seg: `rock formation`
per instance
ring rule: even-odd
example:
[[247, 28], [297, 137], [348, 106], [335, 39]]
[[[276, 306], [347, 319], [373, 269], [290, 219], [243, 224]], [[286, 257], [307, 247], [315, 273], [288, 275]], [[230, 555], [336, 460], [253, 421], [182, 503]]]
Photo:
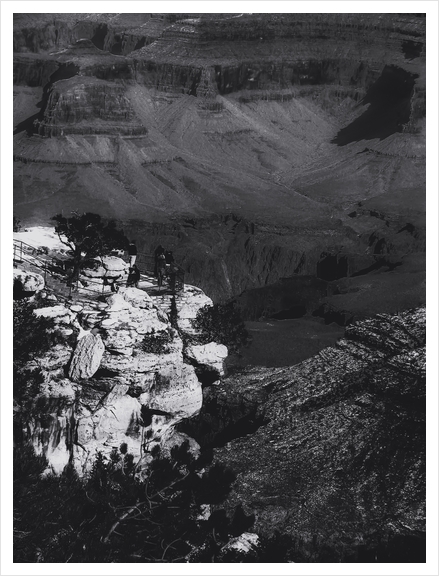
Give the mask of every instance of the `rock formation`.
[[[105, 297], [105, 302], [97, 300], [79, 300], [70, 306], [59, 304], [35, 309], [36, 316], [54, 319], [56, 330], [70, 339], [55, 346], [45, 354], [31, 362], [33, 368], [37, 367], [42, 371], [44, 382], [41, 392], [34, 400], [34, 416], [30, 422], [23, 422], [24, 436], [30, 439], [38, 453], [45, 453], [53, 472], [60, 473], [68, 462], [72, 462], [79, 473], [84, 474], [90, 469], [98, 452], [108, 456], [113, 448], [118, 448], [123, 443], [127, 444], [129, 451], [138, 457], [140, 463], [148, 461], [150, 450], [159, 443], [165, 452], [188, 439], [185, 435], [174, 430], [175, 423], [198, 413], [202, 405], [202, 386], [192, 365], [185, 363], [187, 355], [179, 332], [169, 324], [171, 296], [150, 297], [144, 290], [133, 288], [121, 288], [119, 292]], [[185, 291], [176, 295], [177, 322], [183, 335], [184, 327], [189, 327], [198, 310], [211, 301], [198, 288], [187, 286]], [[222, 364], [227, 354], [227, 348], [212, 342], [199, 360], [203, 363], [213, 363], [218, 374], [225, 374]], [[116, 259], [104, 259], [104, 274], [119, 272], [120, 265]], [[191, 449], [195, 454], [199, 449], [194, 439], [189, 439]], [[205, 355], [208, 350], [217, 354]]]
[[105, 348], [101, 338], [99, 334], [90, 333], [79, 340], [71, 360], [69, 371], [69, 378], [73, 381], [77, 381], [83, 379], [92, 377], [99, 368]]
[[[148, 465], [151, 450], [159, 444], [165, 453], [188, 440], [192, 453], [213, 447], [216, 460], [230, 465], [239, 475], [226, 505], [230, 512], [241, 502], [246, 513], [255, 515], [255, 532], [270, 537], [276, 529], [288, 537], [297, 561], [324, 562], [422, 561], [425, 532], [425, 413], [425, 15], [416, 14], [16, 14], [14, 22], [14, 203], [24, 225], [47, 223], [55, 213], [86, 209], [117, 220], [143, 253], [152, 254], [159, 243], [172, 250], [190, 285], [176, 297], [171, 319], [172, 297], [126, 287], [113, 295], [107, 280], [126, 280], [127, 266], [117, 256], [91, 263], [79, 277], [75, 305], [50, 302], [35, 314], [52, 318], [64, 340], [28, 366], [40, 369], [44, 381], [33, 405], [33, 418], [22, 422], [23, 433], [49, 461], [51, 470], [59, 475], [69, 461], [80, 474], [87, 473], [99, 451], [107, 457], [123, 443], [142, 469]], [[233, 298], [247, 320], [312, 315], [347, 326], [344, 338], [298, 365], [271, 369], [255, 367], [225, 378], [223, 364], [227, 349], [217, 343], [186, 345], [196, 334], [191, 321], [205, 304]], [[248, 532], [227, 545], [252, 556], [257, 537]]]
[[425, 309], [417, 309], [392, 316], [384, 315], [350, 325], [336, 346], [324, 349], [320, 354], [292, 367], [269, 369], [253, 367], [223, 380], [220, 385], [209, 389], [201, 413], [181, 428], [201, 444], [215, 447], [215, 458], [229, 465], [239, 474], [228, 502], [230, 509], [242, 502], [245, 512], [256, 514], [255, 531], [271, 536], [275, 530], [291, 536], [297, 553], [311, 562], [366, 562], [379, 555], [379, 561], [407, 561], [412, 554], [421, 561], [425, 537]]
[[408, 275], [394, 280], [393, 273], [374, 278], [374, 305], [397, 285], [406, 286], [415, 275], [417, 287], [392, 309], [368, 309], [365, 315], [347, 296], [319, 304], [327, 317], [330, 311], [355, 318], [424, 304], [421, 270], [415, 270], [415, 263], [425, 252], [425, 18], [419, 14], [265, 14], [132, 15], [125, 14], [41, 15], [17, 15], [14, 24], [14, 113], [15, 197], [23, 222], [34, 219], [33, 199], [51, 194], [51, 204], [39, 207], [39, 223], [60, 211], [76, 210], [78, 194], [89, 210], [117, 219], [140, 239], [139, 249], [151, 253], [159, 243], [171, 245], [191, 284], [199, 286], [215, 300], [223, 300], [295, 275], [317, 276], [327, 281], [385, 271], [387, 263], [398, 267]]
[[211, 368], [217, 372], [219, 376], [223, 376], [224, 372], [223, 363], [228, 354], [228, 351], [226, 346], [222, 344], [218, 344], [214, 342], [203, 345], [191, 345], [187, 347], [186, 352], [189, 359], [194, 361], [198, 365]]
[[13, 273], [14, 289], [14, 294], [23, 294], [27, 296], [34, 294], [38, 292], [42, 291], [45, 285], [44, 278], [40, 274], [22, 270], [18, 269], [14, 269]]

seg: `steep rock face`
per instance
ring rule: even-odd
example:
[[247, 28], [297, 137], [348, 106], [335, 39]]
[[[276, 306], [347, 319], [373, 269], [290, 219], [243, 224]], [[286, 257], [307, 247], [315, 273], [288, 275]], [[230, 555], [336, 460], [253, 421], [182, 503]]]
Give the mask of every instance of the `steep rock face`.
[[177, 416], [178, 419], [191, 416], [197, 413], [201, 409], [202, 403], [202, 395], [201, 386], [195, 374], [194, 367], [176, 362], [163, 369], [155, 377], [149, 391], [142, 394], [140, 397], [141, 402], [146, 405], [152, 410], [156, 410]]
[[[38, 15], [32, 28], [32, 15], [16, 16], [15, 198], [23, 218], [40, 221], [62, 210], [76, 210], [79, 206], [117, 219], [140, 235], [145, 220], [161, 222], [172, 217], [175, 234], [161, 233], [178, 253], [178, 262], [186, 269], [188, 281], [202, 287], [214, 300], [223, 300], [297, 274], [316, 275], [326, 281], [376, 271], [384, 260], [412, 272], [414, 267], [401, 257], [422, 250], [425, 184], [425, 19], [419, 14], [335, 14], [328, 17], [317, 14], [170, 15], [166, 16], [98, 14], [94, 15]], [[259, 228], [253, 238], [239, 222], [235, 232], [227, 221], [210, 231], [209, 215], [218, 213], [225, 221], [231, 213]], [[333, 307], [344, 317], [358, 317], [348, 301], [336, 307], [333, 300], [322, 312], [327, 318]], [[393, 289], [393, 282], [372, 282], [377, 302]], [[404, 299], [404, 306], [422, 305], [422, 289]], [[156, 238], [151, 234], [143, 240], [149, 253]], [[35, 208], [34, 199], [49, 196], [50, 200]], [[31, 136], [37, 128], [50, 139]], [[43, 87], [42, 95], [26, 84]], [[413, 226], [420, 234], [418, 240], [409, 231]]]
[[[277, 529], [292, 536], [298, 549], [312, 562], [367, 561], [377, 555], [384, 561], [406, 561], [413, 552], [414, 561], [422, 561], [425, 531], [425, 308], [394, 316], [384, 315], [350, 326], [342, 340], [334, 347], [325, 349], [317, 356], [292, 367], [269, 369], [254, 368], [225, 380], [220, 386], [209, 390], [210, 399], [198, 418], [184, 430], [200, 441], [202, 436], [215, 447], [217, 460], [228, 464], [239, 474], [228, 502], [231, 507], [242, 502], [247, 513], [256, 513], [256, 528], [268, 535]], [[202, 431], [209, 424], [217, 425], [218, 435], [205, 436]], [[255, 411], [259, 418], [258, 427], [249, 428], [249, 417]], [[223, 422], [215, 422], [214, 416], [223, 414]]]
[[[136, 135], [146, 134], [147, 129], [136, 120], [133, 110], [125, 96], [123, 86], [108, 83], [85, 77], [79, 83], [77, 79], [58, 81], [51, 89], [42, 122], [38, 125], [38, 133], [44, 136], [55, 136], [72, 133], [86, 134], [91, 133], [108, 133]], [[94, 128], [90, 129], [93, 123]]]
[[141, 406], [136, 399], [126, 394], [129, 386], [122, 384], [115, 384], [107, 394], [97, 394], [91, 390], [83, 392], [75, 413], [75, 434], [74, 445], [71, 446], [73, 463], [77, 471], [81, 474], [90, 469], [99, 451], [106, 456], [109, 452], [108, 447], [119, 447], [122, 443], [126, 443], [132, 453], [139, 457], [142, 456], [140, 427], [139, 423]]
[[224, 370], [223, 363], [228, 354], [228, 351], [226, 346], [222, 344], [218, 344], [214, 342], [203, 345], [191, 345], [186, 348], [186, 355], [198, 365], [212, 369], [217, 372], [219, 376], [224, 376]]
[[[123, 443], [127, 444], [129, 451], [138, 456], [140, 465], [147, 465], [150, 450], [158, 443], [165, 451], [184, 442], [186, 436], [173, 430], [177, 423], [198, 413], [202, 406], [202, 387], [193, 366], [186, 364], [182, 338], [169, 322], [170, 297], [155, 299], [142, 290], [122, 287], [118, 293], [109, 295], [105, 301], [80, 301], [68, 307], [62, 304], [38, 309], [34, 313], [54, 320], [58, 330], [69, 336], [77, 335], [76, 344], [61, 343], [30, 363], [29, 369], [39, 367], [44, 379], [40, 394], [34, 400], [32, 420], [22, 422], [24, 437], [30, 440], [39, 454], [45, 454], [53, 471], [59, 474], [69, 461], [80, 474], [84, 474], [90, 469], [98, 451], [107, 456]], [[177, 322], [189, 323], [201, 305], [211, 302], [199, 289], [189, 286], [184, 294], [176, 296]], [[198, 450], [196, 441], [190, 440], [191, 448], [194, 453]], [[221, 360], [217, 358], [218, 371], [223, 372]], [[179, 319], [179, 311], [184, 315]]]
[[84, 38], [90, 39], [99, 50], [108, 50], [115, 54], [126, 54], [157, 37], [163, 29], [175, 15], [169, 14], [86, 14], [82, 13], [74, 14], [54, 14], [31, 15], [25, 14], [16, 14], [14, 18], [14, 51], [19, 52], [31, 51], [37, 53], [58, 48]]
[[54, 379], [49, 378], [43, 386], [42, 392], [34, 401], [33, 418], [25, 421], [22, 433], [26, 439], [32, 443], [36, 453], [45, 455], [54, 473], [60, 474], [71, 459], [71, 447], [74, 441], [75, 427], [75, 398], [78, 387], [69, 380], [58, 377]]

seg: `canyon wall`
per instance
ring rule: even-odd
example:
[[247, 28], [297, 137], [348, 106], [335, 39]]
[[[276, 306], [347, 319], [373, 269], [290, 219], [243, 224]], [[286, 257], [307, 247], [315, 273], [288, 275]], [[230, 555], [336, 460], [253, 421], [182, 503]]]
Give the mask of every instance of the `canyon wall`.
[[335, 346], [326, 348], [317, 355], [292, 367], [270, 368], [253, 367], [225, 379], [220, 386], [206, 390], [201, 414], [179, 426], [203, 445], [214, 448], [215, 458], [232, 466], [239, 474], [228, 502], [230, 507], [242, 502], [245, 512], [256, 514], [255, 527], [259, 534], [273, 534], [276, 530], [291, 537], [295, 562], [425, 562], [425, 475], [424, 460], [425, 438], [425, 308], [394, 315], [382, 315], [351, 325]]
[[[409, 274], [413, 269], [412, 254], [424, 252], [425, 164], [425, 17], [412, 14], [313, 14], [226, 15], [45, 14], [16, 16], [14, 24], [14, 200], [23, 223], [42, 224], [58, 211], [86, 210], [119, 220], [149, 254], [160, 241], [174, 250], [190, 281], [203, 287], [212, 298], [223, 300], [296, 274], [316, 276], [327, 281], [375, 271], [397, 264]], [[244, 224], [232, 229], [227, 215], [249, 222], [257, 232], [249, 234]], [[209, 223], [215, 214], [220, 218], [212, 231]], [[154, 230], [144, 223], [156, 222], [162, 230]]]

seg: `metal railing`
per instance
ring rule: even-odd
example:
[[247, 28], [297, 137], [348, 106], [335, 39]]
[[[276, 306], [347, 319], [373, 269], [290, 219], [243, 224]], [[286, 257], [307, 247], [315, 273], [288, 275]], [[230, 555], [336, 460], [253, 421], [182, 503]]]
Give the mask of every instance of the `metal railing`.
[[[78, 277], [74, 279], [68, 276], [68, 259], [56, 258], [48, 255], [43, 249], [35, 247], [20, 240], [13, 240], [13, 263], [14, 267], [23, 262], [34, 267], [43, 273], [46, 286], [47, 289], [58, 294], [63, 291], [59, 285], [55, 288], [47, 283], [48, 277], [57, 281], [61, 284], [65, 282], [65, 291], [69, 293], [65, 298], [73, 299], [74, 292], [79, 293], [79, 287], [83, 291], [92, 295], [96, 298], [106, 292], [106, 287], [111, 293], [112, 283], [116, 288], [126, 284], [126, 280], [117, 280], [107, 283], [89, 277], [85, 280]], [[180, 266], [173, 264], [172, 269], [166, 276], [170, 289], [174, 292], [178, 292], [184, 290], [184, 271]], [[144, 271], [149, 273], [150, 278], [154, 277], [155, 260], [153, 256], [143, 253], [138, 253], [136, 262]], [[99, 289], [87, 288], [91, 284], [95, 284]], [[141, 274], [144, 278], [148, 276]], [[81, 281], [81, 287], [78, 286]]]
[[[164, 278], [168, 281], [169, 287], [172, 291], [179, 292], [184, 290], [184, 286], [185, 270], [174, 262], [166, 268], [166, 269]], [[156, 261], [153, 255], [141, 252], [138, 252], [136, 260], [136, 265], [142, 270], [148, 271], [152, 276], [156, 276]]]

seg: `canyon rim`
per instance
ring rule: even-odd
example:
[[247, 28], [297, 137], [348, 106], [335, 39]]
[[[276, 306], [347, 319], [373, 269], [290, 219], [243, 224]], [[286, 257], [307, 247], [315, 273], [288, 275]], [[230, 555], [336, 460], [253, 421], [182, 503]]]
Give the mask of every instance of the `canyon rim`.
[[[17, 454], [30, 447], [45, 463], [34, 483], [36, 493], [50, 481], [57, 491], [70, 473], [87, 496], [99, 465], [118, 483], [110, 498], [126, 490], [126, 499], [112, 500], [113, 518], [85, 513], [68, 535], [68, 516], [41, 516], [47, 536], [35, 541], [26, 532], [26, 512], [18, 509], [15, 541], [16, 562], [191, 563], [426, 564], [425, 450], [426, 444], [426, 60], [428, 56], [425, 13], [193, 13], [15, 13], [13, 20], [13, 114], [14, 322], [47, 323], [48, 346], [21, 360], [14, 384], [14, 443]], [[131, 487], [118, 477], [128, 471], [135, 486], [148, 481], [166, 461], [179, 476], [161, 491], [195, 473], [187, 489], [192, 511], [182, 502], [187, 492], [170, 493], [162, 526], [172, 505], [187, 514], [188, 534], [163, 531], [162, 557], [134, 539]], [[64, 235], [55, 233], [54, 215], [75, 219], [86, 213], [97, 214], [136, 245], [140, 282], [131, 286], [128, 245], [89, 257], [73, 280]], [[158, 279], [156, 247], [173, 252], [163, 285]], [[204, 487], [224, 468], [215, 497]], [[14, 493], [17, 502], [28, 500], [25, 480]], [[96, 557], [86, 543], [87, 529], [91, 543], [96, 540]]]

